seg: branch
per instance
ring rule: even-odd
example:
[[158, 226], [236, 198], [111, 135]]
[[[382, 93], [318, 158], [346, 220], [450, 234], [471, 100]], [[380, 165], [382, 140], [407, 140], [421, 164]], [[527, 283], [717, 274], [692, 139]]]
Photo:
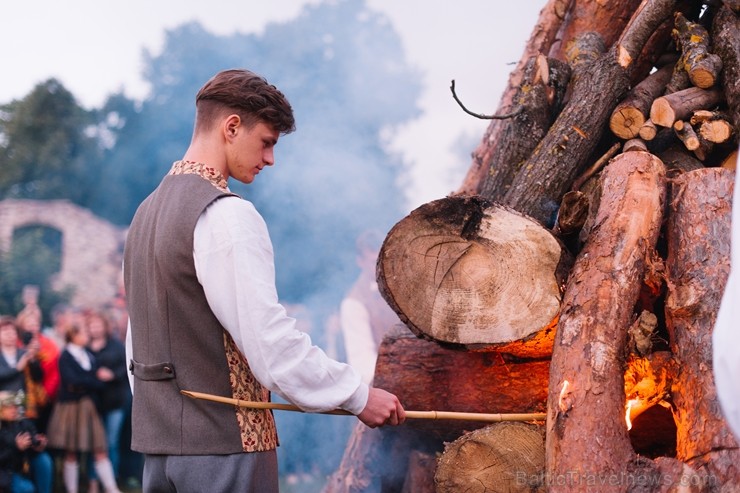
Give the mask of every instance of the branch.
[[456, 95], [455, 88], [455, 83], [454, 78], [451, 82], [451, 86], [450, 88], [454, 99], [464, 111], [470, 115], [480, 119], [501, 120], [511, 118], [521, 113], [524, 110], [520, 107], [514, 112], [502, 115], [484, 115], [472, 112], [466, 108]]

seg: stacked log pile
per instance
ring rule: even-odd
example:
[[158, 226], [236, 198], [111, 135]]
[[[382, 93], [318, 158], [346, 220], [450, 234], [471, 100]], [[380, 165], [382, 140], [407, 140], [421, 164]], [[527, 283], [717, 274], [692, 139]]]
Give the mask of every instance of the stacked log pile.
[[397, 429], [355, 430], [339, 470], [330, 478], [324, 493], [362, 492], [633, 491], [740, 491], [740, 450], [719, 409], [712, 375], [711, 332], [729, 270], [730, 214], [740, 126], [740, 2], [678, 0], [550, 0], [544, 7], [499, 106], [474, 156], [469, 172], [457, 192], [416, 209], [389, 231], [377, 262], [378, 283], [384, 297], [404, 323], [387, 334], [380, 351], [374, 383], [397, 394], [407, 408], [485, 412], [546, 412], [546, 422], [508, 423], [411, 422]]

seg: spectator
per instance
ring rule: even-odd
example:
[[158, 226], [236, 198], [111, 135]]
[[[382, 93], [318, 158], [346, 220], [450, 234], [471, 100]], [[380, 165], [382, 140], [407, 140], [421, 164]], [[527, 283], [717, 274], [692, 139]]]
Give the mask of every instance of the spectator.
[[115, 476], [119, 477], [120, 451], [120, 443], [121, 433], [131, 402], [131, 393], [128, 381], [125, 348], [121, 341], [112, 336], [109, 321], [105, 316], [98, 312], [93, 311], [86, 314], [85, 321], [90, 337], [88, 348], [95, 358], [99, 367], [98, 378], [103, 381], [104, 386], [100, 394], [99, 405], [99, 410], [105, 429], [109, 455]]
[[20, 411], [23, 399], [22, 392], [0, 391], [0, 491], [11, 491], [15, 493], [51, 493], [53, 482], [53, 462], [49, 454], [45, 451], [47, 440], [43, 434], [37, 432], [36, 428], [32, 421], [23, 417]]
[[26, 379], [29, 374], [40, 386], [41, 378], [41, 370], [38, 362], [35, 358], [38, 351], [38, 342], [32, 343], [25, 349], [19, 347], [19, 333], [13, 318], [8, 316], [2, 316], [0, 320], [0, 390], [16, 392], [21, 391], [26, 393]]
[[26, 417], [34, 419], [40, 432], [46, 432], [50, 413], [59, 388], [60, 379], [58, 366], [59, 350], [55, 343], [40, 333], [42, 325], [41, 312], [36, 305], [27, 305], [18, 315], [16, 321], [20, 329], [21, 342], [25, 348], [38, 343], [38, 351], [35, 359], [39, 362], [42, 374], [41, 379], [42, 387], [37, 386], [34, 379], [27, 379], [26, 397], [27, 401], [26, 410]]
[[86, 326], [74, 325], [68, 329], [65, 348], [59, 359], [61, 382], [58, 399], [54, 407], [49, 425], [49, 446], [64, 451], [63, 478], [67, 493], [77, 493], [79, 485], [79, 453], [92, 453], [94, 457], [94, 468], [97, 476], [104, 487], [106, 493], [120, 493], [116, 483], [111, 463], [108, 457], [105, 431], [94, 401], [104, 385], [100, 378], [111, 371], [104, 369], [99, 372], [94, 356], [86, 348], [90, 339]]

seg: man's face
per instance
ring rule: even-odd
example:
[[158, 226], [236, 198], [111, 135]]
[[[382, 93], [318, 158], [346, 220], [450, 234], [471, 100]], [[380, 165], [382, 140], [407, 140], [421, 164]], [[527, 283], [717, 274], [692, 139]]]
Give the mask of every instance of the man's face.
[[16, 330], [14, 326], [10, 324], [6, 324], [1, 326], [0, 327], [0, 345], [7, 347], [16, 347], [18, 339], [18, 335]]
[[230, 176], [239, 181], [248, 184], [253, 182], [257, 174], [266, 166], [274, 165], [274, 148], [278, 141], [279, 133], [269, 125], [260, 122], [249, 129], [242, 124], [236, 127], [236, 134], [229, 144], [227, 155], [227, 165]]

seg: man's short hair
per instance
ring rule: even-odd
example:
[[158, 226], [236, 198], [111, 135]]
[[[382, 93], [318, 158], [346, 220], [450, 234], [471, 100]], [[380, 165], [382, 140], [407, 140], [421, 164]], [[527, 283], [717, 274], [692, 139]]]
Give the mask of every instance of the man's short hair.
[[210, 128], [214, 121], [226, 111], [237, 112], [245, 126], [251, 127], [260, 122], [270, 125], [281, 134], [292, 133], [295, 129], [295, 122], [292, 108], [284, 94], [273, 85], [269, 84], [264, 77], [244, 69], [233, 69], [221, 71], [214, 76], [199, 90], [196, 96], [197, 119], [195, 127]]

